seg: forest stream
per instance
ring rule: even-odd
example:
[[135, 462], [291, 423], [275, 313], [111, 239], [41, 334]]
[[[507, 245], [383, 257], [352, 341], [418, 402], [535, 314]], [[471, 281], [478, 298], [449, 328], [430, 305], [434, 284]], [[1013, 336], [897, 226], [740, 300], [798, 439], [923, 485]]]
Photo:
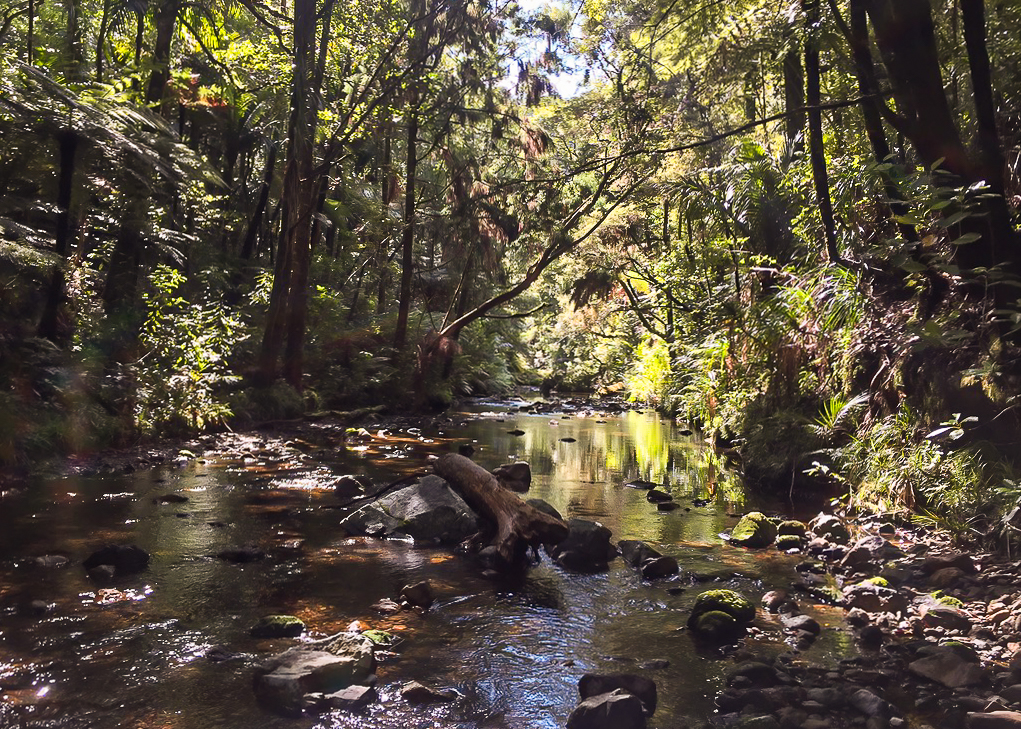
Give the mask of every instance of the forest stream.
[[[789, 587], [798, 557], [770, 549], [755, 551], [728, 546], [718, 535], [752, 507], [806, 518], [810, 506], [755, 502], [695, 435], [652, 412], [519, 412], [520, 403], [479, 403], [448, 418], [388, 432], [337, 431], [335, 448], [261, 434], [229, 437], [233, 446], [197, 452], [216, 439], [190, 444], [195, 451], [170, 465], [126, 474], [51, 478], [0, 499], [0, 660], [0, 725], [201, 729], [340, 727], [498, 727], [538, 729], [561, 727], [577, 701], [577, 681], [584, 672], [638, 672], [656, 680], [660, 704], [649, 726], [665, 729], [709, 718], [729, 664], [723, 652], [698, 647], [684, 626], [696, 595], [711, 587], [732, 587], [755, 601], [770, 589]], [[485, 579], [475, 561], [449, 548], [417, 547], [406, 541], [347, 537], [336, 527], [344, 514], [332, 487], [342, 473], [365, 474], [380, 484], [428, 466], [428, 458], [473, 443], [475, 461], [489, 469], [516, 459], [532, 464], [531, 497], [543, 498], [566, 516], [597, 520], [612, 530], [614, 539], [640, 539], [680, 561], [681, 574], [649, 583], [617, 558], [606, 574], [567, 573], [548, 559], [515, 580]], [[401, 645], [378, 656], [379, 701], [362, 714], [334, 711], [318, 717], [284, 718], [258, 707], [251, 687], [254, 664], [294, 643], [296, 639], [257, 640], [248, 634], [260, 616], [294, 614], [309, 626], [303, 640], [330, 635], [357, 620], [401, 635]], [[90, 581], [80, 562], [105, 543], [137, 544], [153, 556], [147, 571], [101, 586]], [[832, 662], [855, 652], [841, 609], [806, 603], [805, 610], [828, 629], [803, 655], [811, 661]], [[380, 615], [371, 605], [419, 579], [431, 581], [438, 600], [428, 611]], [[397, 689], [410, 679], [458, 691], [455, 702], [416, 706], [402, 700]], [[764, 616], [746, 643], [765, 653], [790, 650], [779, 621]], [[641, 490], [624, 486], [630, 479], [645, 479], [670, 492], [682, 508], [659, 512]], [[269, 556], [241, 565], [216, 558], [219, 551], [254, 544]], [[35, 559], [46, 554], [68, 557], [71, 564], [59, 569], [39, 567]], [[167, 493], [188, 499], [164, 504]]]

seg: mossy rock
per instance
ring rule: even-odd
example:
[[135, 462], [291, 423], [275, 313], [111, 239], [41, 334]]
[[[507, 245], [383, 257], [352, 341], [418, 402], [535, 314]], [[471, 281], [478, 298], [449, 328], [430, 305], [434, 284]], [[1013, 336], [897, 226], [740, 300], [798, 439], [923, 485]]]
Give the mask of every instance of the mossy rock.
[[964, 607], [963, 601], [953, 596], [946, 595], [941, 591], [936, 591], [930, 595], [938, 602], [943, 605], [954, 608], [961, 609]]
[[288, 615], [270, 615], [260, 619], [256, 625], [251, 628], [250, 635], [255, 638], [267, 638], [296, 637], [301, 635], [304, 631], [306, 626], [299, 618]]
[[777, 532], [779, 536], [796, 536], [800, 538], [805, 537], [808, 529], [807, 525], [803, 522], [795, 520], [784, 520], [778, 525]]
[[888, 580], [883, 577], [879, 576], [875, 576], [864, 580], [865, 583], [872, 584], [881, 587], [890, 587]]
[[769, 546], [773, 543], [777, 535], [777, 527], [762, 512], [752, 512], [743, 516], [731, 532], [730, 541], [735, 544], [750, 548], [757, 548]]
[[740, 634], [744, 627], [731, 615], [723, 611], [713, 610], [704, 613], [699, 616], [693, 628], [700, 638], [716, 642], [721, 642], [735, 637]]
[[720, 589], [703, 592], [697, 598], [688, 622], [689, 627], [696, 627], [701, 616], [710, 612], [722, 612], [728, 614], [742, 627], [753, 620], [756, 614], [754, 605], [742, 595], [732, 590]]
[[401, 637], [388, 631], [373, 629], [361, 631], [361, 635], [368, 638], [375, 646], [382, 647], [393, 647], [404, 641]]
[[783, 551], [794, 549], [800, 549], [803, 543], [800, 536], [788, 534], [778, 536], [775, 541], [775, 545], [778, 550]]

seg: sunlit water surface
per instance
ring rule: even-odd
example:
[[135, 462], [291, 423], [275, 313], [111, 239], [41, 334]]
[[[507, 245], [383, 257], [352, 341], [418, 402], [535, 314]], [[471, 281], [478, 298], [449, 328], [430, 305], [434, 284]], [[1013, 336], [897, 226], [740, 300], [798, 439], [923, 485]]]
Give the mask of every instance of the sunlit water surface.
[[[341, 727], [480, 727], [535, 729], [562, 727], [577, 700], [577, 681], [584, 672], [639, 672], [656, 680], [660, 705], [649, 726], [664, 729], [709, 716], [730, 660], [720, 652], [698, 648], [683, 627], [694, 599], [705, 588], [732, 587], [757, 600], [766, 590], [789, 586], [797, 556], [729, 547], [717, 536], [753, 506], [791, 514], [791, 505], [754, 502], [693, 435], [683, 435], [673, 422], [648, 412], [525, 415], [512, 406], [483, 405], [433, 427], [323, 442], [311, 454], [260, 452], [255, 442], [246, 457], [198, 459], [179, 466], [123, 476], [49, 480], [0, 503], [0, 725], [209, 729]], [[336, 526], [345, 513], [330, 488], [339, 473], [369, 473], [379, 484], [428, 465], [427, 456], [473, 443], [476, 461], [489, 469], [519, 458], [532, 464], [531, 496], [545, 499], [566, 516], [598, 520], [612, 530], [615, 539], [642, 539], [681, 561], [683, 574], [668, 581], [644, 582], [618, 558], [606, 574], [578, 576], [545, 562], [509, 583], [486, 580], [471, 560], [448, 549], [418, 548], [406, 542], [344, 537]], [[251, 639], [247, 633], [260, 616], [278, 613], [298, 615], [316, 638], [343, 629], [354, 619], [405, 635], [405, 642], [377, 668], [381, 701], [366, 714], [334, 713], [300, 719], [276, 717], [257, 706], [252, 691], [253, 664], [294, 642]], [[80, 563], [93, 549], [110, 542], [137, 544], [153, 554], [149, 570], [101, 589], [88, 580]], [[431, 580], [440, 599], [429, 612], [380, 616], [370, 605], [421, 578]], [[837, 610], [805, 605], [822, 623], [835, 627], [806, 655], [809, 660], [830, 660], [851, 650]], [[399, 685], [411, 679], [459, 690], [463, 700], [423, 708], [402, 702]], [[657, 482], [685, 508], [661, 513], [625, 481], [637, 478]], [[262, 562], [238, 565], [215, 558], [219, 550], [250, 543], [270, 553]], [[747, 647], [772, 654], [786, 649], [779, 626], [760, 614], [765, 630]], [[65, 554], [73, 563], [63, 570], [32, 567], [32, 557]], [[41, 618], [17, 610], [33, 599], [51, 606]], [[240, 656], [216, 663], [205, 656], [214, 645]], [[189, 497], [185, 504], [160, 504], [156, 498], [173, 491]]]

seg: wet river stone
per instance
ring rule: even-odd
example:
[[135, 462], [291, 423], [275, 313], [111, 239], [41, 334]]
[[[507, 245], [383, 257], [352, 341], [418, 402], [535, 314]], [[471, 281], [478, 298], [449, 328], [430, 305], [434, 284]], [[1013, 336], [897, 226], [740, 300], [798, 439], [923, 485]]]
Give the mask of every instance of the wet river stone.
[[687, 623], [688, 627], [703, 639], [715, 642], [727, 641], [739, 636], [755, 616], [755, 607], [748, 599], [735, 591], [722, 589], [709, 591], [699, 594]]
[[642, 702], [639, 698], [625, 691], [618, 689], [606, 694], [602, 694], [585, 699], [572, 712], [567, 721], [566, 729], [645, 729], [646, 723]]
[[528, 463], [522, 461], [503, 465], [491, 471], [502, 487], [517, 492], [524, 492], [528, 491], [531, 483], [531, 471]]
[[641, 701], [645, 715], [650, 716], [655, 713], [657, 702], [657, 690], [655, 682], [651, 679], [634, 674], [585, 674], [578, 683], [578, 690], [583, 700], [609, 693], [619, 689], [638, 697]]
[[103, 566], [112, 567], [117, 575], [141, 572], [147, 568], [151, 557], [146, 551], [135, 545], [107, 545], [91, 554], [83, 563], [84, 568], [90, 573], [94, 570]]
[[569, 531], [568, 536], [552, 549], [551, 555], [560, 566], [573, 571], [587, 573], [603, 572], [609, 569], [609, 561], [617, 557], [617, 548], [610, 543], [611, 531], [597, 522], [575, 518], [568, 521]]
[[372, 641], [355, 633], [341, 633], [327, 643], [296, 647], [272, 657], [257, 668], [254, 683], [256, 698], [266, 707], [277, 712], [290, 715], [299, 715], [305, 706], [307, 694], [332, 694], [354, 685], [367, 685], [374, 682], [375, 664]]
[[479, 530], [478, 520], [475, 514], [444, 480], [433, 474], [420, 479], [417, 483], [385, 495], [359, 509], [342, 521], [340, 525], [350, 534], [380, 536], [403, 534], [411, 537], [417, 542], [429, 542], [445, 544], [458, 544]]
[[250, 630], [250, 635], [255, 638], [267, 638], [296, 637], [301, 635], [305, 629], [305, 624], [299, 618], [288, 615], [271, 615], [262, 617]]
[[762, 512], [752, 512], [742, 517], [731, 533], [730, 541], [736, 545], [751, 548], [758, 548], [772, 545], [777, 535], [777, 528]]

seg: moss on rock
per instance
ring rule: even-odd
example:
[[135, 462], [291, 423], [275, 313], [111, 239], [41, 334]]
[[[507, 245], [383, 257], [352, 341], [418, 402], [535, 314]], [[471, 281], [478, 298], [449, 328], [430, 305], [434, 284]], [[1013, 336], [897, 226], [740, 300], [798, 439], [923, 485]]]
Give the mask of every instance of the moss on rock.
[[713, 641], [722, 641], [734, 637], [740, 633], [743, 627], [734, 617], [724, 611], [712, 610], [699, 616], [694, 627], [695, 632], [701, 637]]
[[806, 523], [795, 520], [784, 520], [778, 526], [777, 533], [781, 536], [796, 536], [800, 538], [805, 537], [808, 529]]
[[305, 631], [305, 623], [298, 618], [288, 615], [270, 615], [262, 618], [251, 628], [250, 635], [255, 638], [298, 637]]
[[720, 589], [702, 592], [696, 600], [688, 623], [690, 628], [696, 625], [701, 615], [714, 611], [723, 612], [731, 616], [741, 625], [751, 622], [755, 616], [755, 607], [749, 600], [739, 593], [732, 590]]
[[799, 536], [787, 534], [788, 535], [781, 535], [776, 538], [775, 545], [778, 550], [785, 551], [792, 549], [801, 549], [802, 540]]
[[765, 547], [773, 543], [777, 534], [777, 527], [762, 512], [752, 512], [742, 517], [731, 533], [730, 541], [740, 546], [751, 548]]

